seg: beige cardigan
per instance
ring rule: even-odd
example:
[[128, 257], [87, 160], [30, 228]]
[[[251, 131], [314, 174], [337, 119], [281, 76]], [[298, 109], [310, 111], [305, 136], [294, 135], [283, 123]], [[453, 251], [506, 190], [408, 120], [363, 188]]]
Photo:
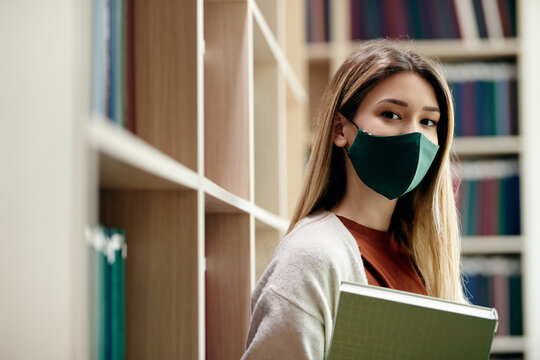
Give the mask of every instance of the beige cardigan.
[[259, 281], [252, 295], [252, 317], [248, 335], [246, 349], [243, 359], [324, 359], [328, 354], [333, 327], [334, 316], [341, 281], [347, 281], [367, 284], [366, 276], [357, 243], [348, 230], [334, 214], [329, 212], [321, 212], [315, 215], [302, 219], [282, 241], [278, 247], [271, 262]]

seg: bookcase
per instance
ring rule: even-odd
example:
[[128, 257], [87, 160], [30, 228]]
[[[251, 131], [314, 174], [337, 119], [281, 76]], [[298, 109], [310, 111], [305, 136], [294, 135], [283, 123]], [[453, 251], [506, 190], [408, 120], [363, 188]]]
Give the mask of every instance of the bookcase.
[[[518, 117], [514, 119], [517, 131], [504, 131], [487, 135], [489, 129], [477, 136], [457, 136], [455, 142], [455, 151], [460, 161], [465, 163], [470, 160], [494, 161], [510, 157], [510, 162], [518, 167], [519, 180], [518, 223], [519, 231], [507, 230], [502, 236], [486, 228], [482, 235], [465, 235], [462, 240], [462, 254], [469, 258], [466, 263], [474, 268], [493, 259], [496, 266], [510, 262], [509, 267], [515, 268], [516, 260], [522, 277], [520, 294], [523, 304], [523, 336], [497, 335], [492, 348], [492, 358], [518, 358], [535, 359], [540, 357], [540, 346], [535, 340], [540, 337], [540, 315], [535, 305], [539, 295], [538, 285], [540, 269], [535, 258], [539, 255], [538, 232], [534, 225], [538, 212], [538, 191], [534, 185], [538, 180], [538, 168], [539, 152], [534, 144], [538, 124], [528, 113], [528, 109], [534, 106], [533, 93], [538, 90], [538, 71], [533, 65], [538, 55], [532, 39], [539, 34], [540, 29], [532, 14], [539, 14], [539, 7], [534, 0], [515, 0], [514, 34], [510, 34], [509, 23], [504, 24], [505, 6], [512, 5], [511, 1], [450, 0], [436, 3], [412, 0], [371, 2], [362, 0], [329, 1], [323, 0], [306, 0], [306, 60], [308, 71], [308, 89], [310, 98], [309, 119], [313, 117], [319, 99], [330, 78], [345, 59], [362, 41], [354, 38], [366, 39], [376, 36], [402, 39], [403, 46], [413, 46], [422, 52], [438, 58], [445, 64], [458, 65], [462, 63], [470, 64], [509, 65], [516, 73], [513, 78], [517, 80], [516, 112]], [[489, 202], [480, 202], [478, 212], [489, 213]], [[397, 19], [388, 9], [402, 8]], [[409, 37], [405, 36], [407, 21], [409, 26]], [[482, 18], [478, 18], [478, 9], [483, 9]], [[427, 25], [418, 21], [423, 15], [426, 21]], [[498, 69], [495, 73], [497, 80], [501, 75]], [[413, 21], [403, 20], [411, 15]], [[458, 90], [457, 85], [453, 92], [456, 97]], [[446, 6], [454, 10], [440, 10]], [[482, 82], [482, 74], [475, 77]], [[504, 219], [514, 214], [504, 214]], [[494, 15], [493, 10], [503, 13]], [[491, 114], [492, 119], [500, 114]], [[358, 15], [363, 10], [365, 15]]]
[[91, 249], [83, 235], [85, 228], [99, 224], [125, 230], [129, 253], [126, 262], [126, 358], [238, 359], [243, 352], [250, 319], [250, 293], [267, 264], [276, 245], [288, 226], [288, 217], [299, 192], [304, 167], [307, 135], [305, 117], [307, 107], [303, 47], [303, 4], [281, 0], [166, 0], [162, 1], [128, 0], [125, 4], [128, 43], [125, 47], [128, 89], [126, 108], [130, 131], [92, 110], [93, 72], [94, 0], [54, 1], [28, 9], [23, 3], [5, 2], [1, 4], [2, 38], [7, 56], [1, 60], [2, 88], [2, 151], [2, 165], [8, 175], [2, 179], [2, 270], [3, 295], [0, 358], [86, 359], [95, 357], [95, 315], [93, 311]]

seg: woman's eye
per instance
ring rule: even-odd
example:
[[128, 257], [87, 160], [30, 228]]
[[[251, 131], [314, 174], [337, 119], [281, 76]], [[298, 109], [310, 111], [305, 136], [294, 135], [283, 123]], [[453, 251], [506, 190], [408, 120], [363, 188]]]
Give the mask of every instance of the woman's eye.
[[421, 124], [426, 126], [433, 127], [437, 126], [437, 122], [433, 120], [429, 119], [423, 119], [422, 121], [421, 119]]
[[400, 119], [400, 116], [396, 113], [392, 111], [383, 111], [381, 114], [383, 117], [394, 120]]

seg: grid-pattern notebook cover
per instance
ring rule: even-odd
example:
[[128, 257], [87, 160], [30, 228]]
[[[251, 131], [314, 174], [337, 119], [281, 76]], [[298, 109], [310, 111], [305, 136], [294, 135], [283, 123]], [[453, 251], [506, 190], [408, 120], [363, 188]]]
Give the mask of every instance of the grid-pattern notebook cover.
[[373, 286], [343, 283], [340, 290], [340, 297], [336, 315], [332, 343], [328, 359], [332, 360], [345, 359], [388, 359], [410, 360], [428, 359], [470, 360], [489, 359], [490, 350], [498, 319], [496, 310], [472, 305], [457, 304], [435, 298]]

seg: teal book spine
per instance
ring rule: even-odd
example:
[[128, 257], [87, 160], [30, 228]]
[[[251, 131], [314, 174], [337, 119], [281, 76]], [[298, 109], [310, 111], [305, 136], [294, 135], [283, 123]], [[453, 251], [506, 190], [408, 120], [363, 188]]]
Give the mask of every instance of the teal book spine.
[[496, 115], [495, 111], [496, 105], [495, 98], [496, 92], [495, 83], [492, 79], [484, 82], [484, 86], [485, 108], [485, 135], [493, 136], [496, 135]]
[[[106, 246], [106, 242], [103, 249], [98, 254], [98, 280], [99, 284], [98, 327], [98, 360], [107, 360], [110, 349], [109, 334], [110, 300], [109, 283], [110, 269], [105, 251]], [[107, 238], [106, 230], [102, 229], [104, 238]]]
[[510, 299], [510, 335], [523, 335], [523, 329], [522, 296], [522, 279], [521, 274], [512, 274], [509, 278], [509, 285], [510, 289], [509, 293]]
[[122, 249], [125, 237], [125, 233], [123, 230], [111, 229], [111, 244], [113, 248], [111, 250], [111, 258], [109, 258], [110, 272], [111, 315], [110, 319], [111, 335], [111, 343], [110, 360], [123, 360], [125, 357], [125, 267], [124, 258], [122, 255]]
[[510, 102], [509, 84], [508, 80], [499, 80], [495, 82], [495, 104], [496, 108], [495, 112], [496, 122], [496, 135], [506, 136], [510, 135], [510, 121], [511, 117], [509, 100]]

